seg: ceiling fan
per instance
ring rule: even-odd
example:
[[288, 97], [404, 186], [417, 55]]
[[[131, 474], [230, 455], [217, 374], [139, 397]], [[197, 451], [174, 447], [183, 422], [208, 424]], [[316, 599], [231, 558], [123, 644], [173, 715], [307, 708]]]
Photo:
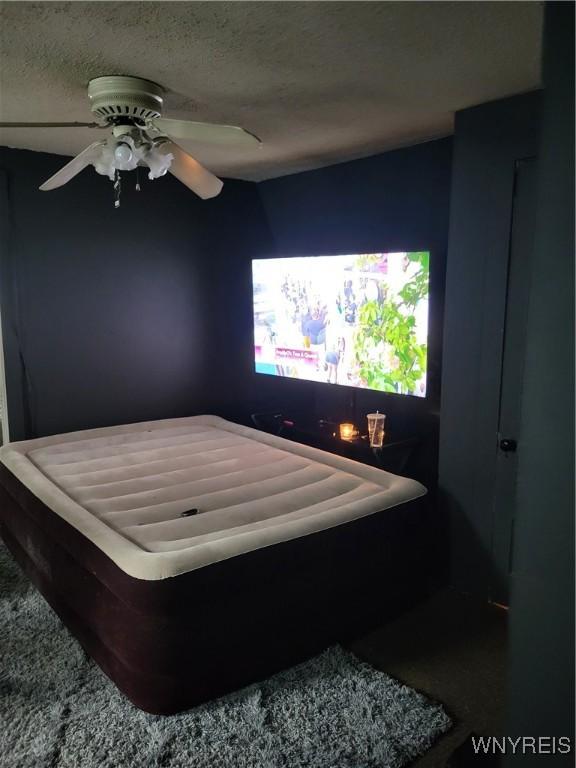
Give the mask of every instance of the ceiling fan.
[[243, 147], [259, 146], [261, 142], [257, 136], [237, 126], [211, 124], [162, 118], [164, 88], [153, 82], [132, 76], [102, 76], [88, 82], [88, 96], [92, 112], [101, 122], [77, 122], [29, 123], [20, 122], [0, 123], [0, 128], [96, 128], [109, 130], [110, 134], [107, 138], [94, 142], [40, 186], [40, 190], [49, 191], [64, 185], [89, 165], [93, 165], [97, 172], [113, 180], [116, 194], [116, 208], [120, 203], [120, 172], [133, 170], [139, 167], [148, 167], [148, 179], [155, 179], [169, 172], [190, 189], [203, 199], [214, 197], [222, 190], [223, 182], [174, 142], [172, 138], [194, 140], [204, 143]]

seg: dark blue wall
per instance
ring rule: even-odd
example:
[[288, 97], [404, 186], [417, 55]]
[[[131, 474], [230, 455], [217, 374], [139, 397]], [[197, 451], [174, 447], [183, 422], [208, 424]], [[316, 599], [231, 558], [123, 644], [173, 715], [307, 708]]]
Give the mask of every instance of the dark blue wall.
[[[322, 416], [343, 417], [351, 388], [284, 379], [255, 374], [252, 354], [253, 334], [252, 324], [251, 259], [279, 256], [374, 252], [390, 250], [432, 250], [429, 372], [429, 395], [426, 399], [358, 391], [356, 407], [358, 417], [377, 408], [387, 414], [393, 429], [420, 433], [437, 430], [440, 388], [441, 350], [445, 257], [447, 240], [451, 154], [451, 139], [445, 139], [319, 170], [279, 178], [261, 183], [235, 205], [236, 223], [227, 220], [226, 231], [221, 232], [215, 260], [221, 281], [220, 306], [226, 326], [219, 370], [231, 383], [224, 394], [226, 411], [304, 408]], [[255, 226], [255, 221], [263, 221], [264, 226]]]
[[0, 153], [1, 238], [0, 285], [11, 440], [103, 425], [187, 414], [203, 410], [205, 341], [206, 249], [202, 217], [210, 202], [203, 203], [171, 177], [144, 184], [140, 194], [126, 188], [120, 210], [113, 208], [112, 183], [88, 169], [62, 189], [47, 193], [38, 191], [38, 185], [66, 162], [64, 158], [25, 151], [2, 149]]
[[[555, 765], [574, 766], [574, 277], [574, 5], [570, 3], [549, 3], [546, 8], [544, 44], [544, 96], [536, 234], [527, 330], [529, 337], [524, 373], [521, 447], [518, 472], [518, 516], [515, 532], [511, 610], [509, 714], [508, 731], [509, 735], [560, 736], [572, 737], [572, 753], [548, 758]], [[509, 761], [523, 766], [540, 765], [543, 756], [527, 754]]]

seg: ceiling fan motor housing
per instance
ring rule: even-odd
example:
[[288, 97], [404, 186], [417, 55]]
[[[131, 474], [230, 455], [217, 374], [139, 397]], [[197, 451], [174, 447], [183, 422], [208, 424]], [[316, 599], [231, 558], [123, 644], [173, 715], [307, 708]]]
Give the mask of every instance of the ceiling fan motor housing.
[[92, 79], [88, 85], [88, 94], [92, 112], [110, 123], [122, 122], [122, 118], [140, 123], [160, 117], [162, 113], [164, 89], [154, 82], [139, 78], [128, 76], [105, 76]]

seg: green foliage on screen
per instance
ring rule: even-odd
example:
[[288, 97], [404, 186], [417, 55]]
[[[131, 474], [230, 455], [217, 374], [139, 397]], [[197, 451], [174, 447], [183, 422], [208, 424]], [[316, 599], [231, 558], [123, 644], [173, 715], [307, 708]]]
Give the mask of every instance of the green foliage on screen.
[[[427, 358], [427, 345], [418, 343], [415, 331], [416, 321], [414, 311], [419, 302], [429, 295], [429, 252], [411, 252], [407, 254], [408, 261], [418, 264], [418, 269], [397, 294], [380, 296], [377, 300], [368, 301], [360, 308], [358, 328], [355, 341], [355, 354], [361, 377], [368, 387], [383, 391], [404, 394], [416, 394], [416, 386], [426, 372]], [[362, 269], [369, 265], [372, 258], [378, 257], [365, 256], [358, 260], [358, 266]]]

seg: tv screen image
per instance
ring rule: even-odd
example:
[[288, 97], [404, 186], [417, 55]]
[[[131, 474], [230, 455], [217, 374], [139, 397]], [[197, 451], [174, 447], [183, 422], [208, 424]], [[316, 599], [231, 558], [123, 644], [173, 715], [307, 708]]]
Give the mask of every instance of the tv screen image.
[[253, 283], [255, 369], [258, 373], [422, 397], [426, 397], [429, 283], [429, 251], [259, 259], [252, 261]]

